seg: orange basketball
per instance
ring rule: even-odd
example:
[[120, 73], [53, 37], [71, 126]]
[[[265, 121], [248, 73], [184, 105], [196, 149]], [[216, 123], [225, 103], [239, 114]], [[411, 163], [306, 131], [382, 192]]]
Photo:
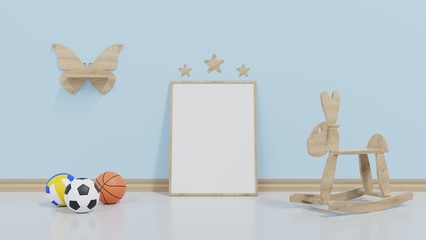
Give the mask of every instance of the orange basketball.
[[99, 188], [100, 192], [100, 201], [105, 204], [114, 204], [118, 202], [124, 195], [126, 191], [126, 184], [121, 176], [117, 173], [109, 171], [108, 171], [99, 175], [96, 179], [95, 183], [98, 188]]

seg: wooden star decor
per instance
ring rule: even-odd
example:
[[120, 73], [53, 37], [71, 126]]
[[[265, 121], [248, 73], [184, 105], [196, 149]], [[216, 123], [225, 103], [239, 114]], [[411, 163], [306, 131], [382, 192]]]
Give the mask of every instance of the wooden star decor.
[[185, 75], [189, 77], [190, 76], [190, 72], [192, 69], [193, 68], [188, 68], [186, 63], [185, 65], [184, 63], [184, 67], [183, 68], [179, 68], [179, 70], [181, 73], [181, 77], [185, 76]]
[[216, 56], [214, 53], [211, 60], [205, 60], [205, 62], [208, 66], [208, 73], [209, 73], [214, 70], [215, 70], [220, 73], [221, 73], [220, 65], [225, 61], [223, 60], [217, 60]]
[[239, 77], [243, 76], [243, 75], [247, 77], [248, 77], [248, 72], [250, 69], [251, 68], [246, 68], [244, 64], [242, 64], [241, 68], [237, 68], [237, 71], [239, 71]]

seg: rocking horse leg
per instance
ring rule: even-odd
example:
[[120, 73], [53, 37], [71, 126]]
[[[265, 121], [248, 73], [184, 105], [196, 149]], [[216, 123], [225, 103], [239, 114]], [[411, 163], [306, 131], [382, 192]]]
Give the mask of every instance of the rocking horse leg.
[[384, 154], [376, 154], [376, 161], [377, 175], [379, 184], [381, 191], [384, 196], [390, 196], [391, 194], [390, 183], [388, 171], [385, 159]]
[[360, 172], [363, 183], [364, 188], [366, 193], [372, 193], [374, 190], [372, 175], [370, 166], [369, 159], [367, 154], [359, 154], [358, 157], [359, 155]]
[[321, 200], [325, 203], [333, 200], [332, 194], [331, 193], [335, 177], [335, 173], [337, 160], [337, 156], [334, 152], [330, 152], [325, 166], [322, 178], [321, 189], [320, 196], [321, 194]]

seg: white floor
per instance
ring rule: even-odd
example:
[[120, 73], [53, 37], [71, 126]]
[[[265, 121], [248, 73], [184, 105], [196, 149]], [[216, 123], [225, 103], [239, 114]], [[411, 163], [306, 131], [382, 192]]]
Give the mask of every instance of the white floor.
[[288, 203], [289, 193], [260, 193], [259, 197], [170, 197], [164, 193], [128, 193], [119, 204], [110, 206], [100, 205], [94, 212], [87, 214], [75, 214], [66, 208], [56, 208], [47, 201], [43, 193], [9, 193], [1, 192], [0, 197], [0, 239], [76, 239], [80, 240], [91, 239], [128, 239], [153, 240], [160, 239], [199, 240], [213, 240], [290, 239], [359, 240], [382, 240], [393, 239], [398, 240], [425, 239], [426, 227], [426, 193], [415, 193], [413, 200], [399, 207], [380, 212], [365, 214], [340, 214], [326, 211], [322, 208], [316, 208], [312, 206]]

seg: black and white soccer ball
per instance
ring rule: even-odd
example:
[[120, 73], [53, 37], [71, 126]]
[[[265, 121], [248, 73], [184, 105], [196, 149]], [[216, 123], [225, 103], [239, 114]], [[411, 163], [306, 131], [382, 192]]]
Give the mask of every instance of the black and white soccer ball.
[[99, 197], [100, 195], [99, 190], [93, 181], [89, 179], [85, 178], [77, 178], [66, 187], [64, 196], [65, 202], [68, 208], [77, 213], [85, 213], [90, 212], [94, 210], [98, 203]]

